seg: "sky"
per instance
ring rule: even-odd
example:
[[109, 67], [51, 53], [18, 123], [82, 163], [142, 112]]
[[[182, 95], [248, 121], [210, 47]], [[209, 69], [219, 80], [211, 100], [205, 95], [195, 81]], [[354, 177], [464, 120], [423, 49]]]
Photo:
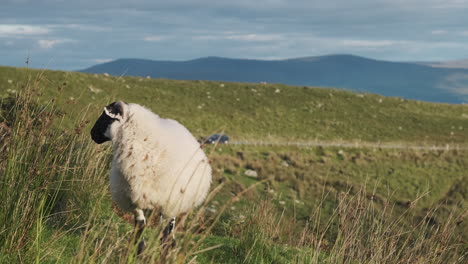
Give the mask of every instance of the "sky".
[[164, 0], [0, 0], [0, 65], [23, 67], [29, 61], [28, 67], [67, 70], [76, 70], [120, 58], [136, 58], [156, 60], [187, 60], [209, 56], [270, 60], [336, 54], [352, 54], [376, 59], [396, 61], [444, 61], [468, 59], [468, 0], [238, 0]]

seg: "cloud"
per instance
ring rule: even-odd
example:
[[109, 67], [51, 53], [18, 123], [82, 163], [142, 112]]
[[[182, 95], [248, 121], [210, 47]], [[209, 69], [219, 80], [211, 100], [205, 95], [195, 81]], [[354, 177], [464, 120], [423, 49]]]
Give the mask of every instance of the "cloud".
[[41, 35], [45, 35], [50, 33], [50, 29], [44, 26], [27, 25], [23, 24], [0, 24], [0, 36], [6, 37], [11, 36], [28, 36]]
[[341, 42], [343, 46], [352, 47], [360, 47], [367, 48], [365, 47], [371, 48], [386, 47], [404, 44], [408, 44], [408, 41], [385, 40], [361, 40], [345, 39], [341, 41]]
[[432, 30], [431, 33], [433, 35], [443, 35], [444, 37], [448, 36], [453, 37], [468, 37], [468, 30]]
[[52, 24], [47, 26], [50, 28], [60, 28], [76, 30], [82, 31], [101, 32], [109, 31], [113, 30], [109, 27], [100, 26], [94, 25], [80, 24], [76, 24], [70, 23], [72, 24]]
[[100, 63], [98, 64], [105, 63], [115, 60], [114, 59], [106, 58], [98, 58], [96, 59], [91, 59], [90, 61], [94, 63]]
[[237, 35], [229, 35], [225, 37], [226, 39], [233, 40], [241, 41], [254, 42], [276, 41], [285, 39], [280, 35], [278, 34], [239, 34]]
[[444, 35], [448, 34], [448, 31], [447, 30], [443, 30], [437, 29], [439, 30], [432, 30], [431, 33], [433, 35]]
[[231, 40], [245, 42], [263, 42], [276, 41], [280, 41], [286, 39], [280, 34], [271, 34], [253, 33], [249, 33], [245, 34], [229, 32], [222, 32], [224, 33], [213, 35], [203, 35], [193, 36], [192, 39], [195, 40]]
[[168, 36], [163, 36], [153, 35], [151, 36], [147, 36], [143, 38], [144, 41], [149, 42], [160, 42], [166, 40], [170, 39], [169, 38]]
[[73, 42], [73, 40], [67, 39], [41, 39], [37, 41], [37, 42], [40, 48], [45, 49], [50, 49], [56, 46], [56, 45], [66, 43]]
[[429, 3], [423, 1], [423, 0], [419, 0], [423, 2], [420, 4], [429, 4], [432, 8], [443, 9], [447, 9], [466, 8], [468, 5], [468, 0], [433, 0], [429, 1]]

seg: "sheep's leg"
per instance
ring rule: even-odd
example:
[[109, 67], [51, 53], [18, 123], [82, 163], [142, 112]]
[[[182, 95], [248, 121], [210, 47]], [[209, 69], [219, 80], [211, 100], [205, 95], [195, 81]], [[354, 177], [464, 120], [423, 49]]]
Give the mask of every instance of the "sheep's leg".
[[161, 239], [161, 244], [164, 246], [166, 246], [170, 244], [168, 243], [172, 234], [172, 247], [175, 246], [174, 229], [175, 229], [176, 219], [175, 217], [172, 217], [170, 221], [163, 231], [163, 235]]
[[161, 244], [161, 262], [166, 264], [167, 260], [167, 259], [170, 254], [170, 249], [174, 248], [176, 244], [174, 236], [174, 231], [176, 222], [175, 221], [175, 217], [172, 217], [169, 223], [163, 230], [161, 240], [160, 238]]
[[176, 218], [174, 217], [172, 217], [169, 223], [164, 230], [164, 237], [168, 237], [169, 235], [173, 234], [174, 229], [176, 221]]
[[144, 238], [141, 238], [144, 229], [146, 225], [146, 221], [143, 210], [139, 209], [135, 209], [135, 230], [134, 243], [137, 244], [138, 242], [137, 253], [138, 254], [140, 254], [145, 248], [145, 242]]

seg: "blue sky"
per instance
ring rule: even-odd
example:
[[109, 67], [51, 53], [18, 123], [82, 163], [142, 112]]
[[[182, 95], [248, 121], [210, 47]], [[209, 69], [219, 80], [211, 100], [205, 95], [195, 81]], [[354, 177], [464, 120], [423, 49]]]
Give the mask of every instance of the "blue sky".
[[30, 57], [30, 67], [69, 70], [81, 69], [96, 64], [119, 58], [139, 58], [159, 60], [185, 60], [208, 56], [218, 56], [236, 58], [279, 59], [340, 53], [353, 54], [378, 59], [398, 61], [442, 61], [468, 58], [468, 0], [330, 0], [326, 1], [304, 0], [202, 0], [198, 1], [180, 0], [165, 1], [151, 0], [83, 0], [77, 1], [55, 0], [1, 0], [0, 15], [0, 65], [25, 66], [26, 58]]

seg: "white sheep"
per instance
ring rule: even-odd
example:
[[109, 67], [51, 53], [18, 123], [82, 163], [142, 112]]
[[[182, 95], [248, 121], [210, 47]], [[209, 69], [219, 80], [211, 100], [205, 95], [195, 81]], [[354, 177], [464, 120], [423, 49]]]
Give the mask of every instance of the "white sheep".
[[[119, 207], [125, 211], [134, 213], [137, 233], [135, 243], [139, 240], [146, 222], [143, 210], [159, 209], [166, 216], [171, 217], [171, 221], [163, 233], [163, 240], [173, 231], [175, 224], [175, 217], [192, 209], [202, 203], [207, 195], [211, 182], [211, 168], [207, 158], [197, 141], [187, 129], [175, 120], [161, 118], [149, 110], [137, 104], [128, 104], [121, 101], [117, 101], [107, 106], [91, 130], [91, 137], [96, 143], [100, 144], [110, 140], [113, 146], [113, 157], [110, 175], [110, 190], [113, 199]], [[143, 239], [138, 246], [138, 252], [142, 251], [144, 247]]]

